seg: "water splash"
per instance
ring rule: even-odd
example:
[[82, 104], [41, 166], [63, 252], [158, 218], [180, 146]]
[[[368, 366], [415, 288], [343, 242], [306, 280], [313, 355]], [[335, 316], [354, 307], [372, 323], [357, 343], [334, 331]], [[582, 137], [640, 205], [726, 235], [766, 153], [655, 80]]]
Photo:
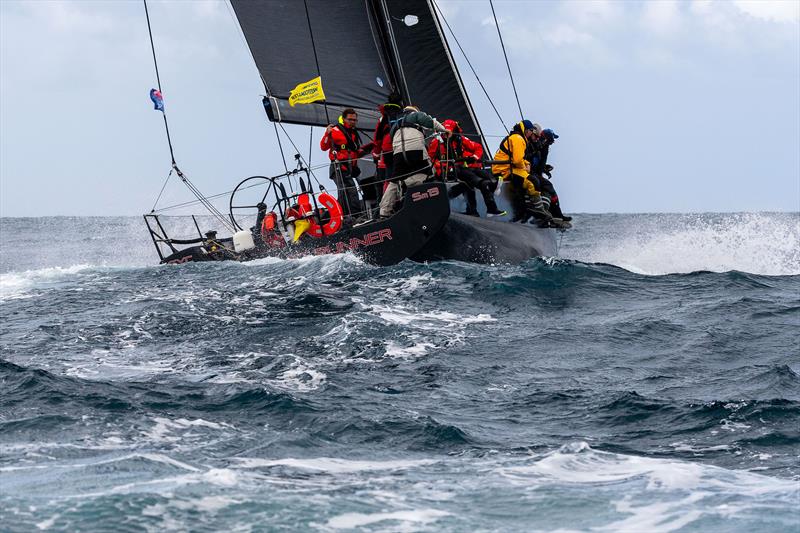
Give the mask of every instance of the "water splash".
[[576, 232], [585, 232], [572, 239], [573, 235], [568, 235], [565, 240], [570, 241], [562, 250], [563, 256], [585, 262], [613, 264], [638, 274], [657, 275], [703, 271], [724, 272], [733, 270], [762, 275], [800, 275], [800, 216], [795, 214], [741, 213], [713, 215], [603, 215], [610, 223], [616, 217], [616, 224], [604, 224], [588, 236], [579, 219], [576, 224]]

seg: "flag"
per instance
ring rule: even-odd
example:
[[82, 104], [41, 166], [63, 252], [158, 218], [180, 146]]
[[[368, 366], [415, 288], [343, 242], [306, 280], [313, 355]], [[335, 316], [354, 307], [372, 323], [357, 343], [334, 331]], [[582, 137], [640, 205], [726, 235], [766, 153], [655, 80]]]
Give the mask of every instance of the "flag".
[[160, 91], [156, 89], [151, 89], [150, 94], [150, 98], [154, 105], [154, 109], [164, 112], [164, 104], [162, 95]]
[[324, 100], [325, 96], [322, 85], [321, 76], [319, 76], [309, 81], [299, 84], [290, 92], [289, 101], [291, 108], [297, 104], [306, 104], [317, 101]]

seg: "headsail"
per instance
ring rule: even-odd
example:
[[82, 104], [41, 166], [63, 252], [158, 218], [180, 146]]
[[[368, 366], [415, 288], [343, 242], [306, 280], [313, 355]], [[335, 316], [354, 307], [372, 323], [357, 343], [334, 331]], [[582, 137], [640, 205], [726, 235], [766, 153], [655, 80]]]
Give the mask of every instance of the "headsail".
[[[377, 106], [383, 103], [391, 90], [398, 90], [407, 102], [412, 102], [441, 120], [449, 118], [457, 120], [466, 134], [480, 136], [480, 129], [430, 0], [230, 0], [268, 92], [268, 113], [271, 120], [284, 122], [322, 126], [336, 121], [343, 108], [355, 108], [361, 117], [360, 127], [370, 129], [378, 117]], [[288, 100], [291, 89], [320, 75], [327, 101], [290, 107]]]

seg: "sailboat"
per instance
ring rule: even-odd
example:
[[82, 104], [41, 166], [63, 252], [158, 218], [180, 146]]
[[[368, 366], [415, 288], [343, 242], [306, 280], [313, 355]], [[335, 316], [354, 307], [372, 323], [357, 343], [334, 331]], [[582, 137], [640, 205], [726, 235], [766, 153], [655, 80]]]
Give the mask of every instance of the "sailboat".
[[[292, 124], [323, 127], [335, 123], [345, 108], [356, 109], [362, 131], [369, 134], [380, 117], [378, 107], [393, 90], [432, 116], [457, 120], [465, 136], [489, 148], [444, 35], [434, 0], [229, 0], [266, 89], [263, 103], [268, 119], [277, 125]], [[145, 214], [145, 221], [162, 263], [177, 263], [224, 260], [247, 260], [272, 256], [283, 257], [350, 252], [375, 265], [393, 265], [405, 259], [419, 261], [454, 260], [481, 263], [517, 263], [535, 256], [557, 256], [556, 229], [469, 216], [452, 211], [446, 183], [434, 181], [407, 188], [401, 205], [392, 217], [351, 226], [344, 225], [340, 206], [315, 177], [309, 164], [297, 153], [296, 168], [273, 177], [253, 176], [239, 183], [231, 195], [227, 217], [211, 206], [201, 195], [197, 198], [233, 236], [219, 239], [216, 231], [202, 232], [196, 219], [197, 238], [170, 239], [157, 213]], [[318, 78], [324, 87], [324, 100], [301, 104], [292, 101], [293, 91], [305, 80]], [[252, 199], [252, 189], [259, 189], [254, 201], [240, 201], [246, 191]], [[172, 165], [191, 189], [195, 190], [176, 166]], [[360, 165], [370, 172], [368, 160]]]

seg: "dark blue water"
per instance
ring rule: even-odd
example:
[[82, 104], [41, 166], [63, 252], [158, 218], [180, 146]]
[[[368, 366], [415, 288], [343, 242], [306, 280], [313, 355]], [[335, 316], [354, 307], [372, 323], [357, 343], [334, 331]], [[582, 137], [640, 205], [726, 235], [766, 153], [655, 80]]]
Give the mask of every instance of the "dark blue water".
[[52, 218], [0, 220], [0, 530], [231, 531], [798, 531], [800, 527], [800, 217], [796, 214], [741, 214], [737, 215], [583, 215], [563, 238], [561, 258], [536, 259], [517, 266], [444, 263], [375, 268], [347, 255], [285, 261], [159, 266], [141, 219]]

